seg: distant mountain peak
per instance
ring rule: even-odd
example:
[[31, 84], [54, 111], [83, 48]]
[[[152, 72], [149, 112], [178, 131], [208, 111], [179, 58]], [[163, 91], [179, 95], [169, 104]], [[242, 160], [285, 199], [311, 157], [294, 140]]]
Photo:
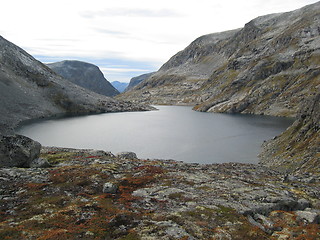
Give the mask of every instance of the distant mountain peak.
[[110, 83], [114, 86], [112, 87], [116, 88], [121, 94], [124, 90], [125, 92], [125, 90], [129, 83], [117, 81], [114, 81]]
[[156, 72], [153, 72], [144, 74], [131, 78], [131, 79], [129, 84], [125, 90], [126, 91], [128, 91], [148, 78], [154, 74]]
[[112, 86], [110, 82], [106, 80], [102, 72], [100, 71], [99, 67], [93, 64], [76, 60], [64, 60], [64, 61], [53, 63], [47, 64], [52, 70], [66, 79], [80, 86], [88, 89], [97, 93], [108, 96], [116, 96], [120, 92]]

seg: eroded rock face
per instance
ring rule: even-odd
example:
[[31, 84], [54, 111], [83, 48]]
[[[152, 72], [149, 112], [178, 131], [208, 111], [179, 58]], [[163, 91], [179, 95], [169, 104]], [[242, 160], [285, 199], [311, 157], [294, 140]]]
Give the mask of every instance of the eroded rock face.
[[0, 167], [29, 167], [32, 162], [39, 157], [40, 154], [41, 144], [27, 137], [20, 135], [14, 135], [10, 136], [0, 136]]

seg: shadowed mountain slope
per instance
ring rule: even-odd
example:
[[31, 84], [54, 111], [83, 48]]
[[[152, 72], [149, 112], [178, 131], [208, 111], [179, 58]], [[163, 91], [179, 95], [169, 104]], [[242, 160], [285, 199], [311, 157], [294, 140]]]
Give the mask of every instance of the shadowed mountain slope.
[[99, 94], [110, 96], [114, 96], [120, 93], [119, 92], [110, 82], [106, 80], [103, 74], [98, 67], [92, 64], [80, 61], [72, 60], [66, 60], [64, 61], [47, 64], [53, 71], [75, 84], [88, 89]]

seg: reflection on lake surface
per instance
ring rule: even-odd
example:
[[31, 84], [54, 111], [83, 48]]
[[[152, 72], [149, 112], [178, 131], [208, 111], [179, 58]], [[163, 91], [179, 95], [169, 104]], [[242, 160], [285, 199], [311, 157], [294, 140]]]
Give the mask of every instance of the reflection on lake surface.
[[192, 111], [191, 107], [173, 106], [156, 106], [160, 111], [114, 113], [48, 120], [27, 125], [17, 130], [18, 133], [28, 136], [38, 141], [43, 145], [64, 147], [101, 149], [115, 153], [123, 151], [133, 151], [141, 158], [175, 159], [186, 162], [209, 163], [236, 162], [255, 163], [259, 162], [257, 156], [261, 150], [261, 145], [263, 141], [274, 137], [282, 132], [292, 123], [291, 119], [262, 116], [221, 114], [205, 113]]

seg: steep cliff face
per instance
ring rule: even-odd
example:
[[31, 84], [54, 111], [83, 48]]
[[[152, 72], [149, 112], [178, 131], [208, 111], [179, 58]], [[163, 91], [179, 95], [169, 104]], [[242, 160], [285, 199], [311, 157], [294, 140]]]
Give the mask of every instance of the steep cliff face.
[[279, 14], [273, 14], [256, 18], [248, 23], [241, 29], [219, 33], [211, 34], [198, 38], [185, 49], [174, 56], [156, 73], [125, 94], [121, 97], [143, 102], [177, 104], [184, 103], [197, 104], [196, 110], [214, 112], [234, 112], [288, 116], [295, 116], [301, 107], [301, 103], [319, 90], [320, 54], [320, 2], [295, 11]]
[[90, 90], [99, 94], [110, 96], [114, 96], [120, 93], [118, 90], [114, 88], [110, 82], [106, 80], [103, 74], [98, 67], [92, 64], [80, 61], [70, 60], [65, 60], [65, 61], [47, 64], [52, 70], [66, 79], [77, 85]]
[[64, 79], [55, 73], [49, 68], [35, 59], [25, 51], [0, 36], [0, 130], [0, 134], [12, 133], [12, 127], [25, 120], [52, 116], [57, 114], [72, 113], [76, 114], [100, 112], [119, 111], [142, 110], [146, 108], [118, 101], [95, 93], [80, 87]]
[[318, 94], [305, 101], [297, 119], [292, 126], [279, 136], [274, 139], [269, 141], [264, 144], [264, 151], [260, 154], [261, 164], [283, 171], [290, 173], [291, 172], [298, 172], [302, 173], [306, 172], [313, 173], [320, 173], [319, 169], [320, 163], [320, 94]]

